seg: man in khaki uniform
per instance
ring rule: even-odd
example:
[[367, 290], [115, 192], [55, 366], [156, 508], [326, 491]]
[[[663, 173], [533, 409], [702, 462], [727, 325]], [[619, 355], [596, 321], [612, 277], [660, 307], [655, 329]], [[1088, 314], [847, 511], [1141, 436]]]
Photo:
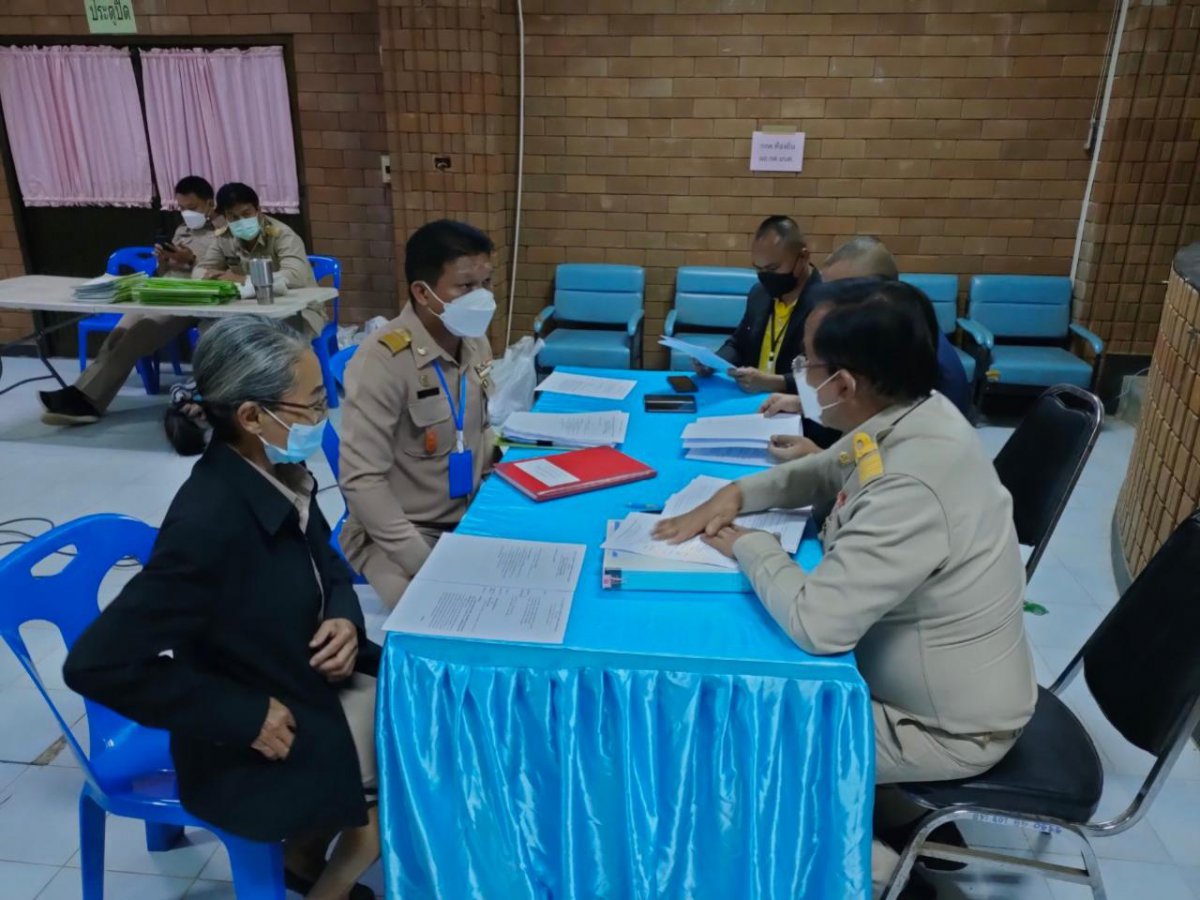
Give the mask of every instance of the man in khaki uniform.
[[442, 220], [418, 228], [406, 245], [405, 268], [411, 297], [399, 316], [364, 341], [348, 364], [342, 421], [340, 479], [349, 514], [341, 535], [341, 546], [352, 567], [363, 574], [388, 606], [393, 607], [430, 552], [439, 535], [456, 527], [492, 461], [494, 443], [487, 412], [492, 357], [485, 331], [496, 306], [490, 291], [492, 242], [483, 233], [466, 224]]
[[[249, 278], [249, 267], [251, 258], [267, 258], [271, 260], [276, 284], [285, 290], [317, 286], [302, 238], [286, 224], [262, 213], [256, 191], [243, 183], [228, 183], [217, 192], [217, 206], [226, 220], [226, 227], [216, 230], [215, 239], [198, 259], [192, 272], [192, 278], [230, 281], [240, 285], [242, 298], [254, 297], [255, 292]], [[300, 312], [301, 322], [290, 323], [314, 339], [328, 321], [324, 303], [315, 303]]]
[[[818, 305], [811, 316], [796, 374], [815, 390], [822, 422], [847, 433], [830, 448], [735, 482], [696, 510], [660, 524], [660, 537], [678, 541], [705, 531], [705, 540], [737, 560], [769, 613], [799, 646], [813, 654], [853, 651], [872, 696], [877, 784], [954, 779], [982, 773], [1001, 761], [1033, 713], [1037, 689], [1023, 623], [1024, 574], [1012, 518], [1012, 503], [972, 428], [945, 397], [932, 391], [937, 367], [932, 338], [915, 287], [888, 282], [859, 298]], [[822, 534], [825, 556], [806, 574], [782, 549], [774, 536], [731, 526], [735, 515], [779, 506], [799, 507], [837, 498]], [[873, 884], [878, 897], [897, 863], [896, 853], [877, 840], [873, 849]], [[916, 885], [905, 896], [925, 896]]]
[[[89, 424], [99, 420], [123, 385], [139, 359], [153, 354], [177, 339], [198, 323], [195, 318], [150, 314], [125, 314], [106, 338], [95, 359], [80, 376], [72, 387], [57, 391], [41, 392], [40, 396], [46, 411], [42, 418], [46, 424], [57, 425]], [[155, 247], [158, 276], [190, 278], [193, 265], [216, 241], [214, 220], [217, 216], [212, 185], [200, 176], [185, 176], [175, 187], [175, 199], [183, 220], [174, 233], [169, 250], [161, 244]]]

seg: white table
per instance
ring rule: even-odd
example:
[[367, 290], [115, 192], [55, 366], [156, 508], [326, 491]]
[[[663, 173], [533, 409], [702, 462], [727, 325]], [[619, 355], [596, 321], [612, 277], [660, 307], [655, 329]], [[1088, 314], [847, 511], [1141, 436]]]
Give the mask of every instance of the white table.
[[[318, 287], [297, 289], [276, 297], [273, 304], [261, 305], [254, 299], [235, 301], [225, 304], [173, 305], [147, 304], [132, 302], [118, 304], [76, 301], [73, 297], [73, 289], [88, 279], [61, 276], [27, 275], [0, 280], [0, 309], [22, 310], [71, 314], [75, 318], [48, 326], [38, 326], [28, 335], [0, 345], [0, 352], [7, 346], [24, 343], [33, 343], [42, 362], [59, 383], [64, 383], [47, 359], [45, 339], [47, 335], [75, 324], [83, 317], [99, 313], [133, 313], [213, 319], [243, 314], [254, 314], [276, 319], [289, 318], [311, 304], [332, 301], [338, 293], [332, 288]], [[2, 355], [0, 355], [0, 376], [2, 376]]]

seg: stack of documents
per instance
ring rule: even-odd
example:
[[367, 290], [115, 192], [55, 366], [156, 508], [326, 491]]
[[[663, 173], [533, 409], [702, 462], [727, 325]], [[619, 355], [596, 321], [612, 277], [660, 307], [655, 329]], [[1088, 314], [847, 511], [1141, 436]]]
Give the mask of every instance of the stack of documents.
[[540, 643], [562, 643], [586, 549], [583, 545], [536, 542], [447, 533], [437, 543], [384, 625], [383, 630], [486, 640]]
[[73, 292], [73, 298], [79, 301], [93, 303], [111, 303], [131, 300], [134, 286], [149, 279], [143, 272], [123, 276], [103, 275], [77, 286]]
[[504, 438], [512, 442], [571, 448], [582, 448], [619, 445], [625, 440], [629, 417], [628, 413], [620, 411], [570, 413], [515, 412], [508, 417], [501, 430]]
[[164, 278], [144, 279], [132, 287], [131, 299], [137, 302], [154, 305], [219, 305], [238, 299], [240, 294], [238, 285], [228, 281], [201, 280]]
[[683, 443], [688, 459], [752, 466], [771, 466], [775, 461], [767, 451], [771, 436], [777, 434], [799, 434], [801, 430], [800, 415], [779, 415], [768, 418], [758, 413], [752, 414], [700, 418], [686, 426], [682, 434]]
[[[676, 545], [653, 539], [651, 532], [661, 519], [684, 514], [711, 498], [728, 480], [700, 475], [666, 501], [662, 515], [632, 513], [620, 522], [610, 522], [605, 542], [604, 583], [606, 587], [625, 587], [645, 589], [732, 590], [749, 590], [749, 584], [743, 579], [731, 582], [727, 573], [737, 570], [737, 563], [706, 544], [698, 536]], [[734, 522], [741, 527], [765, 531], [777, 536], [784, 551], [793, 556], [798, 550], [809, 515], [809, 510], [772, 510], [739, 516]], [[705, 574], [712, 576], [711, 584], [705, 584]], [[687, 578], [672, 578], [671, 572]]]

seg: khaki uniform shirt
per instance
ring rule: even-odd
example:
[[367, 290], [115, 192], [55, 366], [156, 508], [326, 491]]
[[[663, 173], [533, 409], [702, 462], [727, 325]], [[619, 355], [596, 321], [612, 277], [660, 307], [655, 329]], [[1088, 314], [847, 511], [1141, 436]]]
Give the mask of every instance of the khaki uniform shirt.
[[[181, 222], [174, 233], [171, 242], [176, 248], [183, 248], [192, 252], [197, 263], [204, 257], [216, 239], [216, 228], [210, 219], [201, 229], [193, 230]], [[186, 267], [178, 268], [168, 264], [159, 266], [158, 275], [186, 278], [192, 275], [195, 267]]]
[[491, 466], [494, 441], [488, 420], [487, 405], [492, 357], [487, 338], [462, 339], [459, 363], [430, 338], [411, 301], [396, 319], [368, 337], [355, 353], [346, 371], [346, 399], [343, 407], [339, 478], [349, 514], [341, 536], [343, 550], [352, 566], [361, 572], [364, 547], [373, 543], [410, 576], [415, 574], [431, 550], [417, 526], [450, 529], [464, 516], [470, 497], [449, 498], [448, 458], [456, 443], [455, 428], [446, 394], [441, 387], [433, 362], [438, 360], [457, 408], [460, 394], [459, 378], [468, 378], [464, 419], [464, 447], [473, 452], [474, 492]]
[[808, 575], [795, 565], [771, 535], [755, 534], [738, 539], [733, 552], [771, 615], [802, 648], [819, 655], [855, 650], [859, 667], [875, 700], [895, 708], [922, 725], [960, 736], [1019, 730], [1032, 716], [1037, 692], [1031, 656], [1023, 625], [1024, 572], [1012, 517], [1012, 501], [972, 428], [948, 400], [937, 393], [915, 405], [887, 409], [824, 451], [739, 481], [745, 512], [778, 506], [797, 507], [838, 497], [822, 534], [825, 556]]
[[[215, 229], [213, 242], [207, 247], [204, 255], [197, 254], [197, 262], [192, 274], [193, 278], [204, 278], [211, 274], [227, 272], [249, 277], [249, 259], [266, 257], [272, 261], [272, 269], [282, 277], [289, 290], [317, 286], [304, 244], [298, 234], [285, 224], [269, 216], [264, 216], [264, 224], [255, 244], [248, 248], [230, 232], [227, 225]], [[316, 337], [328, 320], [324, 303], [315, 303], [300, 312], [305, 324]]]

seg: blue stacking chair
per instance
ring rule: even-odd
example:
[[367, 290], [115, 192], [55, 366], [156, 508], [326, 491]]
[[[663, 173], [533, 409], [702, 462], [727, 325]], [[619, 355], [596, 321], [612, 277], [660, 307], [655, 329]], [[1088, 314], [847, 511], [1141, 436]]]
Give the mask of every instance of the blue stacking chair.
[[[900, 274], [899, 279], [920, 289], [929, 299], [935, 311], [939, 328], [952, 342], [958, 330], [958, 276], [951, 274]], [[974, 383], [979, 368], [976, 358], [957, 345], [955, 349], [964, 368], [968, 381]]]
[[[538, 364], [544, 371], [562, 365], [626, 369], [641, 367], [645, 273], [641, 267], [609, 264], [562, 264], [556, 268], [554, 303], [541, 311], [534, 321], [535, 335], [545, 337], [545, 345], [538, 357]], [[553, 319], [556, 326], [552, 332], [544, 334], [547, 325]]]
[[331, 280], [332, 286], [338, 293], [333, 300], [333, 319], [325, 325], [321, 333], [313, 342], [313, 348], [320, 362], [330, 407], [335, 409], [340, 403], [335, 381], [330, 370], [330, 358], [339, 351], [337, 336], [340, 311], [340, 292], [341, 270], [340, 262], [335, 257], [310, 255], [308, 259], [315, 278], [319, 282], [328, 276]]
[[[340, 478], [340, 437], [330, 421], [323, 432], [322, 449], [335, 479]], [[357, 345], [351, 345], [335, 354], [330, 360], [329, 368], [335, 381], [335, 392], [340, 388], [344, 388], [344, 372], [349, 361], [357, 349]], [[339, 539], [349, 511], [345, 510], [332, 530], [331, 544], [337, 553], [343, 556]], [[366, 579], [352, 568], [355, 584], [367, 584]]]
[[[106, 273], [113, 276], [122, 274], [122, 269], [154, 275], [157, 269], [157, 261], [152, 247], [135, 247], [120, 248], [111, 254], [106, 265]], [[77, 337], [80, 371], [86, 369], [88, 357], [88, 336], [93, 333], [107, 334], [115, 328], [121, 318], [120, 314], [105, 313], [89, 316], [77, 322]], [[148, 395], [156, 394], [160, 391], [159, 364], [157, 356], [148, 356], [138, 361], [136, 368]], [[176, 376], [182, 373], [179, 349], [176, 342], [172, 342], [167, 349]]]
[[[757, 281], [756, 271], [750, 269], [727, 267], [680, 267], [677, 272], [674, 308], [668, 313], [664, 329], [665, 336], [678, 338], [716, 351], [736, 328], [744, 314], [748, 293]], [[670, 356], [671, 369], [692, 369], [689, 357], [672, 350]]]
[[[981, 275], [971, 278], [967, 317], [959, 322], [965, 333], [987, 353], [986, 386], [989, 390], [1002, 388], [1025, 392], [1039, 392], [1045, 387], [1058, 384], [1069, 384], [1092, 391], [1104, 356], [1104, 343], [1099, 337], [1081, 325], [1071, 322], [1072, 281], [1066, 276]], [[1093, 360], [1090, 364], [1072, 351], [1071, 344], [1076, 337], [1091, 347]]]
[[[94, 515], [71, 522], [36, 538], [0, 560], [0, 633], [51, 709], [85, 776], [79, 799], [80, 861], [83, 900], [103, 900], [105, 822], [108, 814], [144, 820], [149, 851], [169, 850], [189, 825], [211, 831], [224, 843], [231, 861], [235, 890], [239, 898], [284, 900], [282, 845], [253, 842], [224, 832], [186, 812], [180, 804], [167, 732], [139, 725], [92, 701], [84, 700], [90, 738], [89, 752], [83, 750], [41, 679], [18, 629], [26, 622], [44, 620], [56, 626], [69, 648], [99, 613], [98, 594], [103, 578], [115, 564], [128, 557], [146, 563], [156, 536], [156, 529], [135, 519], [114, 515]], [[74, 557], [54, 575], [36, 574], [39, 565], [73, 547]]]

